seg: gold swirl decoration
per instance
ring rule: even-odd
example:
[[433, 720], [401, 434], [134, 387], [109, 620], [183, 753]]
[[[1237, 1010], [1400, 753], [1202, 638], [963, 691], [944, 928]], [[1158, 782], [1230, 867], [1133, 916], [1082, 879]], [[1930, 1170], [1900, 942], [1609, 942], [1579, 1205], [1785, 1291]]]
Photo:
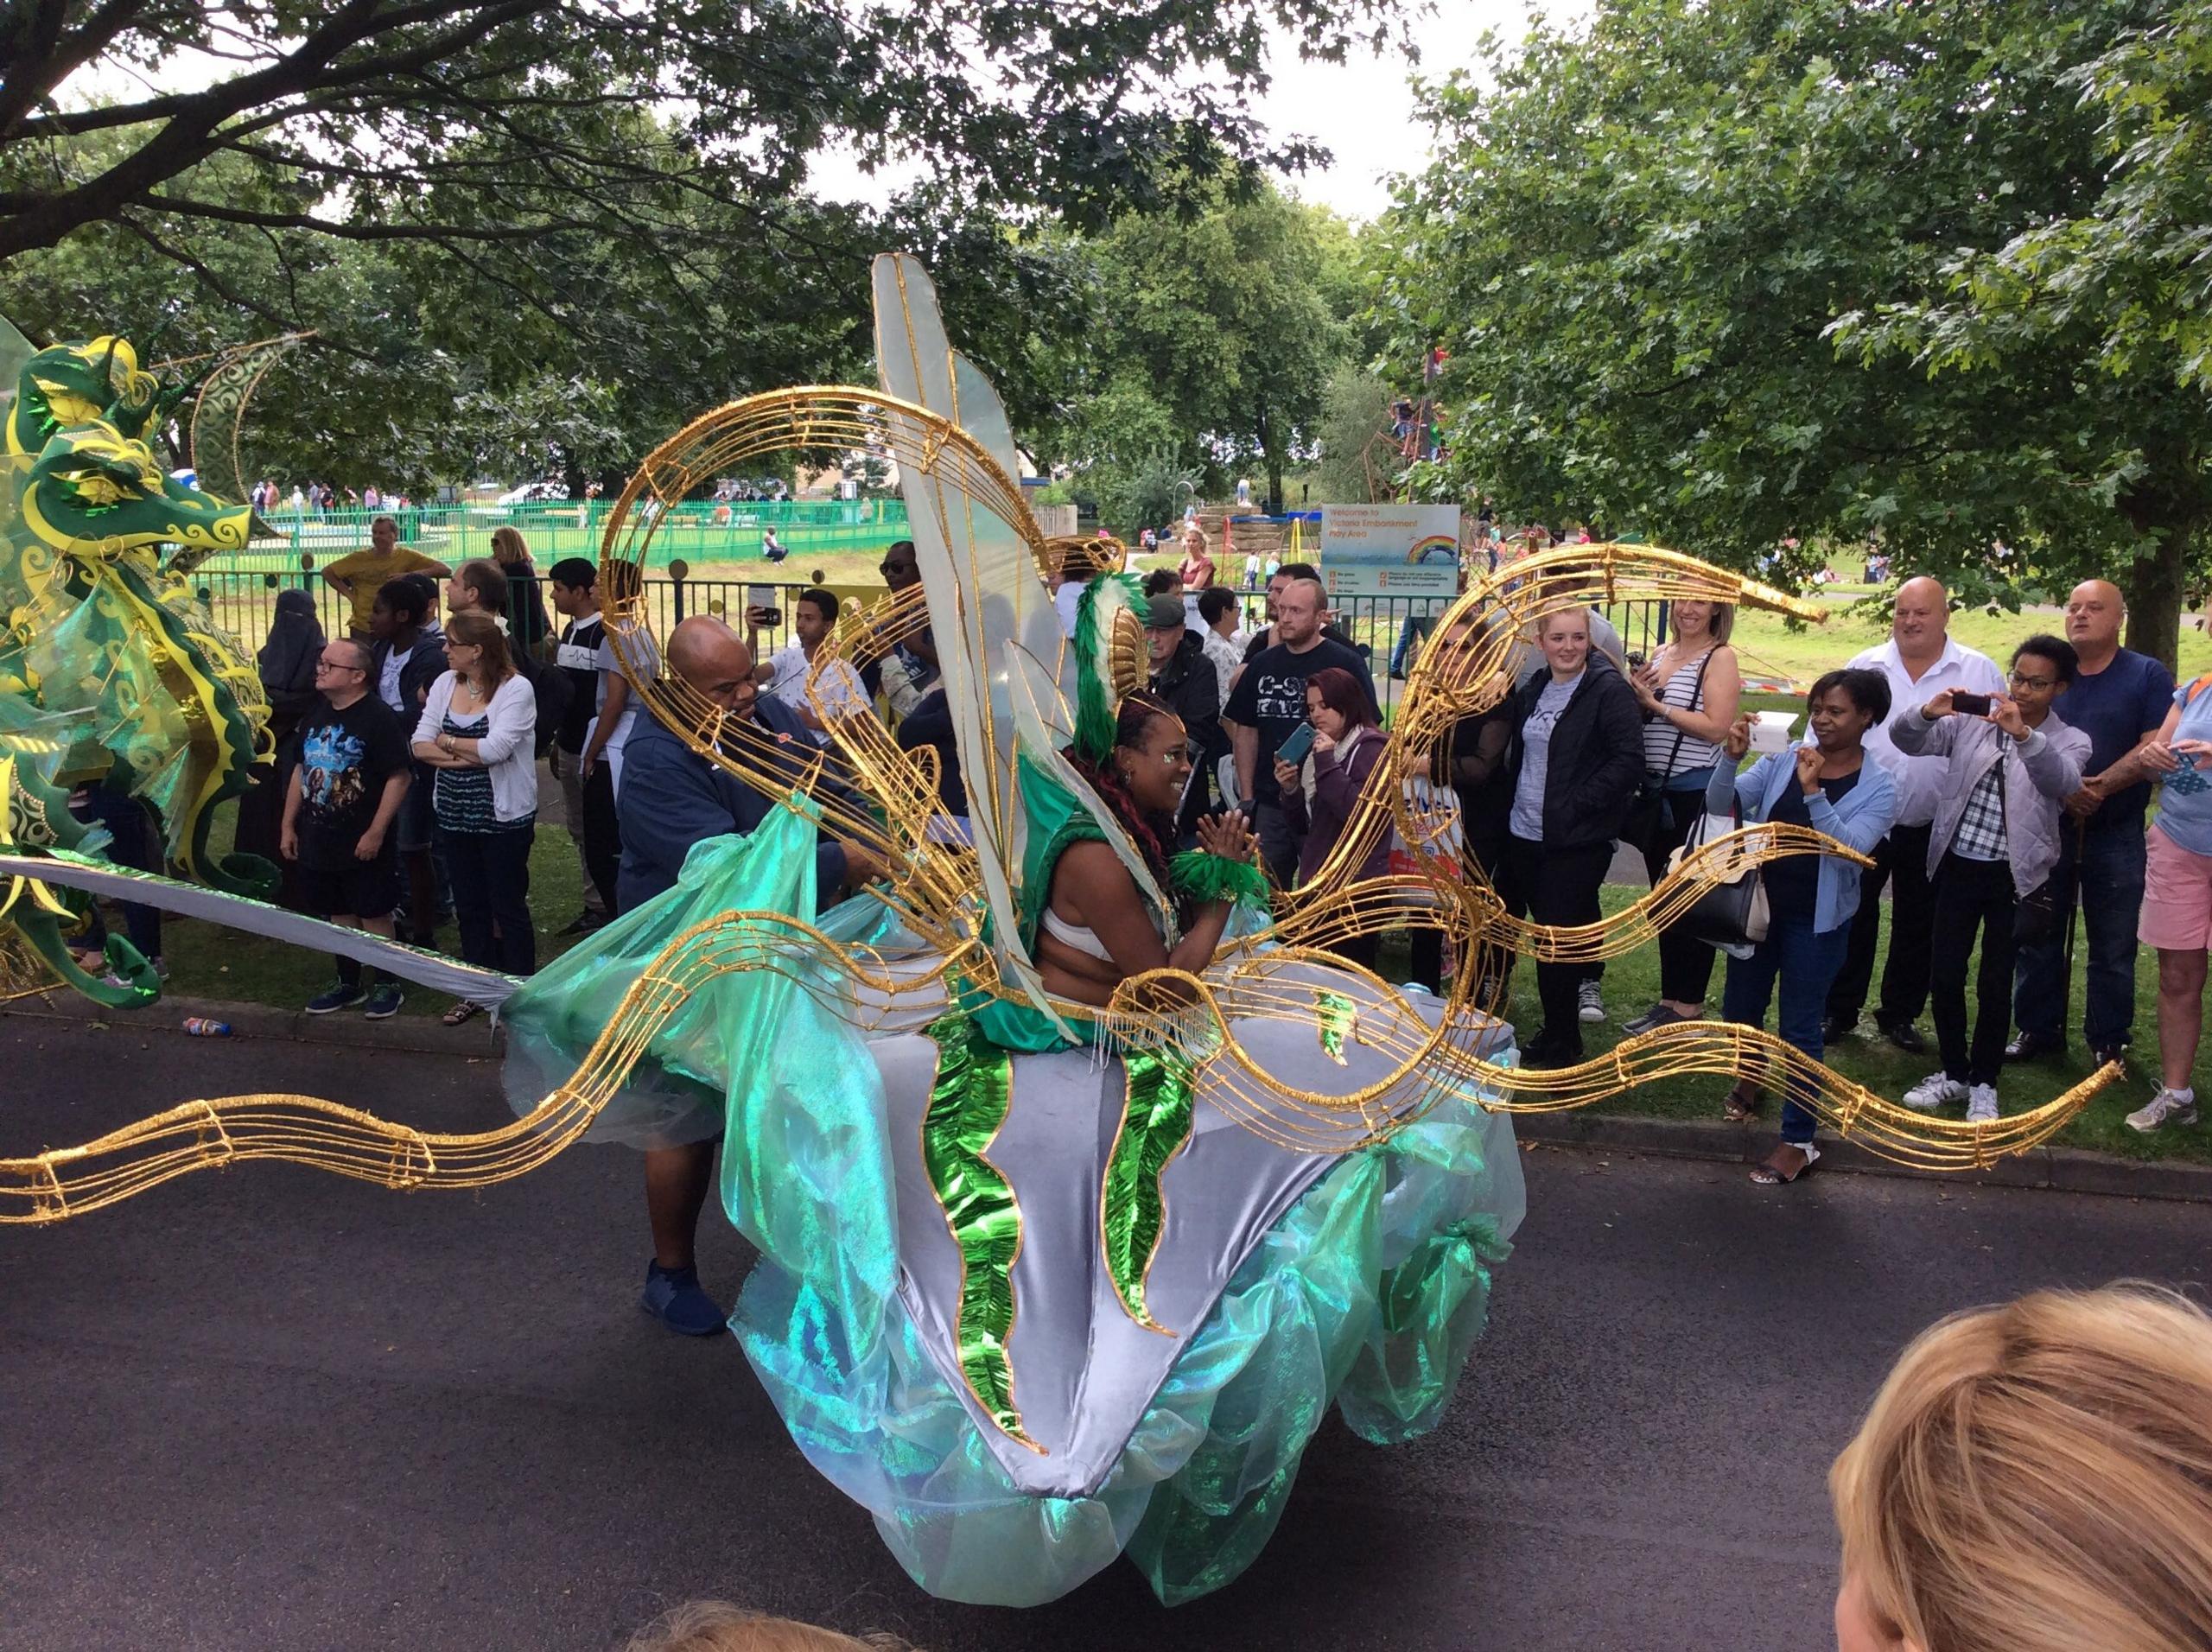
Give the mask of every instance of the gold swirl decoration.
[[[713, 476], [763, 454], [863, 448], [957, 476], [965, 507], [999, 515], [1048, 571], [1070, 550], [1039, 534], [1014, 481], [961, 429], [918, 406], [855, 387], [810, 387], [747, 398], [696, 420], [650, 455], [615, 505], [603, 537], [601, 581], [621, 669], [664, 721], [707, 759], [880, 857], [890, 875], [868, 891], [900, 920], [914, 946], [893, 959], [776, 912], [724, 913], [676, 938], [644, 969], [573, 1076], [524, 1117], [486, 1132], [435, 1135], [311, 1096], [258, 1095], [188, 1102], [86, 1144], [0, 1162], [0, 1223], [48, 1223], [107, 1205], [188, 1172], [266, 1158], [298, 1163], [395, 1188], [479, 1187], [525, 1174], [574, 1142], [620, 1087], [674, 1011], [715, 975], [777, 970], [861, 1032], [924, 1025], [954, 992], [1010, 995], [982, 935], [979, 874], [972, 853], [933, 840], [935, 756], [903, 752], [873, 715], [839, 719], [816, 690], [824, 657], [865, 665], [929, 623], [918, 589], [890, 595], [846, 617], [817, 659], [807, 693], [833, 735], [827, 751], [797, 750], [663, 671], [647, 640], [643, 576], [664, 510]], [[1403, 1102], [1409, 1083], [1430, 1099], [1478, 1085], [1496, 1110], [1549, 1111], [1586, 1105], [1654, 1081], [1696, 1072], [1791, 1085], [1840, 1134], [1897, 1162], [1932, 1170], [1967, 1170], [2048, 1141], [2120, 1071], [2113, 1065], [2033, 1109], [1981, 1124], [1933, 1118], [1892, 1103], [1757, 1029], [1702, 1020], [1641, 1033], [1574, 1067], [1530, 1073], [1488, 1059], [1503, 1046], [1503, 1024], [1474, 995], [1484, 950], [1557, 960], [1610, 958], [1646, 941], [1726, 874], [1791, 854], [1849, 855], [1842, 846], [1801, 828], [1758, 826], [1706, 848], [1623, 912], [1593, 925], [1558, 929], [1506, 919], [1497, 895], [1472, 873], [1432, 862], [1421, 875], [1360, 879], [1354, 873], [1384, 832], [1433, 842], [1441, 824], [1389, 785], [1362, 807], [1318, 877], [1282, 897], [1273, 932], [1226, 944], [1203, 974], [1157, 970], [1125, 982], [1106, 1010], [1067, 1002], [1066, 1014], [1096, 1020], [1108, 1048], [1185, 1052], [1206, 1095], [1246, 1130], [1301, 1152], [1341, 1152], [1385, 1138], [1421, 1114]], [[1453, 722], [1497, 703], [1530, 620], [1567, 605], [1645, 598], [1749, 603], [1818, 621], [1819, 607], [1683, 556], [1640, 545], [1575, 546], [1521, 562], [1455, 601], [1412, 671], [1389, 740], [1391, 772], [1425, 775]], [[1403, 930], [1411, 922], [1433, 924], [1470, 959], [1438, 1009], [1323, 950], [1346, 937]], [[1290, 1086], [1253, 1052], [1239, 1028], [1294, 1025], [1382, 1057], [1382, 1076], [1350, 1093], [1323, 1095]], [[1316, 983], [1349, 1000], [1325, 1013]]]

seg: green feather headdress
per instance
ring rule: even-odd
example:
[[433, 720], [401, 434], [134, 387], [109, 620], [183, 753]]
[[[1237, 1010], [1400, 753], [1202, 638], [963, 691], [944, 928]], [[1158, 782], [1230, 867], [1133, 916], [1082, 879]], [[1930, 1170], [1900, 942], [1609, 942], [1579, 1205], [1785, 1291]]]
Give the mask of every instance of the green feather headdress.
[[1073, 745], [1079, 754], [1094, 764], [1104, 762], [1112, 749], [1120, 698], [1143, 687], [1146, 663], [1141, 581], [1135, 574], [1100, 574], [1087, 582], [1079, 603], [1073, 644], [1077, 676], [1077, 702]]

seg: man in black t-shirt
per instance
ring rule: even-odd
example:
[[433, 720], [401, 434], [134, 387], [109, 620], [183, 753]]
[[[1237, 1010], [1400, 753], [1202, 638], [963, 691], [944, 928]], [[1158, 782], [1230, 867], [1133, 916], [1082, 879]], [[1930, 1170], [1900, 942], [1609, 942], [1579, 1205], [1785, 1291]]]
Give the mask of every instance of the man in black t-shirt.
[[557, 562], [550, 570], [554, 607], [566, 621], [560, 636], [555, 663], [569, 677], [572, 691], [549, 759], [562, 788], [568, 830], [577, 849], [582, 874], [583, 908], [560, 933], [582, 934], [603, 925], [613, 914], [621, 846], [611, 773], [593, 776], [597, 784], [588, 786], [581, 757], [598, 706], [599, 658], [604, 638], [604, 622], [595, 589], [596, 567], [586, 558], [572, 557]]
[[1280, 885], [1288, 888], [1295, 874], [1298, 851], [1272, 785], [1276, 751], [1293, 730], [1306, 721], [1306, 683], [1314, 673], [1330, 665], [1346, 669], [1364, 686], [1370, 710], [1376, 707], [1367, 663], [1353, 647], [1322, 635], [1323, 589], [1317, 580], [1299, 578], [1287, 584], [1276, 599], [1275, 643], [1249, 660], [1243, 668], [1222, 715], [1235, 726], [1233, 742], [1239, 797], [1250, 801], [1263, 857]]
[[[315, 670], [320, 698], [301, 721], [302, 758], [287, 794], [280, 840], [282, 855], [298, 863], [302, 903], [310, 915], [391, 939], [395, 933], [392, 913], [398, 899], [397, 855], [391, 828], [410, 781], [409, 742], [398, 716], [370, 687], [371, 652], [360, 643], [342, 639], [325, 643]], [[338, 958], [339, 982], [305, 1006], [317, 1015], [360, 1004], [371, 1020], [395, 1015], [404, 1001], [396, 982], [374, 982], [356, 961]]]
[[[1280, 639], [1274, 632], [1281, 595], [1293, 582], [1302, 580], [1319, 582], [1319, 572], [1309, 562], [1292, 562], [1281, 566], [1268, 580], [1265, 600], [1268, 624], [1255, 630], [1246, 645], [1244, 658], [1248, 664]], [[1319, 632], [1326, 639], [1349, 648], [1355, 646], [1350, 635], [1332, 623], [1324, 621]]]

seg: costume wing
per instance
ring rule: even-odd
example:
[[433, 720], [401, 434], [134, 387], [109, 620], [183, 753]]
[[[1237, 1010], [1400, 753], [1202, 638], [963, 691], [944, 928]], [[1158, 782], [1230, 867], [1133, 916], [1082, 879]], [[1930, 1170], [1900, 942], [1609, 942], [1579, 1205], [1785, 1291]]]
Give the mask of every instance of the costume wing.
[[1025, 762], [1074, 796], [1131, 869], [1148, 899], [1160, 895], [1117, 821], [1060, 753], [1074, 736], [1073, 662], [1038, 562], [1043, 543], [1019, 497], [1011, 434], [1001, 403], [982, 372], [950, 349], [929, 276], [910, 256], [886, 254], [874, 260], [874, 281], [879, 375], [886, 392], [953, 421], [982, 446], [1002, 473], [995, 479], [971, 473], [973, 467], [939, 464], [937, 445], [891, 415], [901, 480], [968, 795], [974, 842], [1001, 979], [1057, 1022], [1033, 966], [1020, 920], [1020, 885], [1029, 836], [1019, 775]]

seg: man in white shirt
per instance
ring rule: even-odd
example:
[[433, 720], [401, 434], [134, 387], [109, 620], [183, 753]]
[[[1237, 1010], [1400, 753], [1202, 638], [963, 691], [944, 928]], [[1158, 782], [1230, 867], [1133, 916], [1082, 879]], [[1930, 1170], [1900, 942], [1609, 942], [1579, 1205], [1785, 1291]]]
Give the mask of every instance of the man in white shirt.
[[[1831, 1044], [1854, 1031], [1872, 984], [1880, 910], [1878, 897], [1885, 880], [1891, 890], [1891, 939], [1875, 1020], [1885, 1038], [1901, 1050], [1918, 1054], [1929, 1046], [1914, 1023], [1928, 1003], [1934, 898], [1926, 869], [1931, 828], [1948, 759], [1937, 756], [1907, 757], [1897, 749], [1884, 725], [1866, 731], [1864, 750], [1890, 774], [1898, 797], [1896, 824], [1874, 853], [1874, 869], [1864, 873], [1847, 957], [1829, 991], [1825, 1038]], [[1923, 576], [1906, 581], [1895, 594], [1891, 639], [1854, 656], [1848, 665], [1881, 671], [1890, 684], [1893, 707], [1916, 708], [1947, 689], [1993, 696], [2005, 691], [2005, 677], [1986, 657], [1948, 638], [1948, 593], [1937, 580]]]
[[[831, 718], [865, 714], [870, 708], [870, 699], [855, 668], [844, 659], [831, 659], [814, 678], [811, 698], [808, 687], [816, 657], [833, 630], [840, 607], [839, 599], [828, 590], [810, 589], [798, 594], [792, 609], [793, 641], [786, 644], [755, 670], [757, 678], [767, 693], [791, 708], [810, 731], [818, 745], [829, 745], [824, 716], [816, 710], [816, 701]], [[758, 658], [757, 630], [770, 616], [761, 610], [749, 610], [747, 644]]]

